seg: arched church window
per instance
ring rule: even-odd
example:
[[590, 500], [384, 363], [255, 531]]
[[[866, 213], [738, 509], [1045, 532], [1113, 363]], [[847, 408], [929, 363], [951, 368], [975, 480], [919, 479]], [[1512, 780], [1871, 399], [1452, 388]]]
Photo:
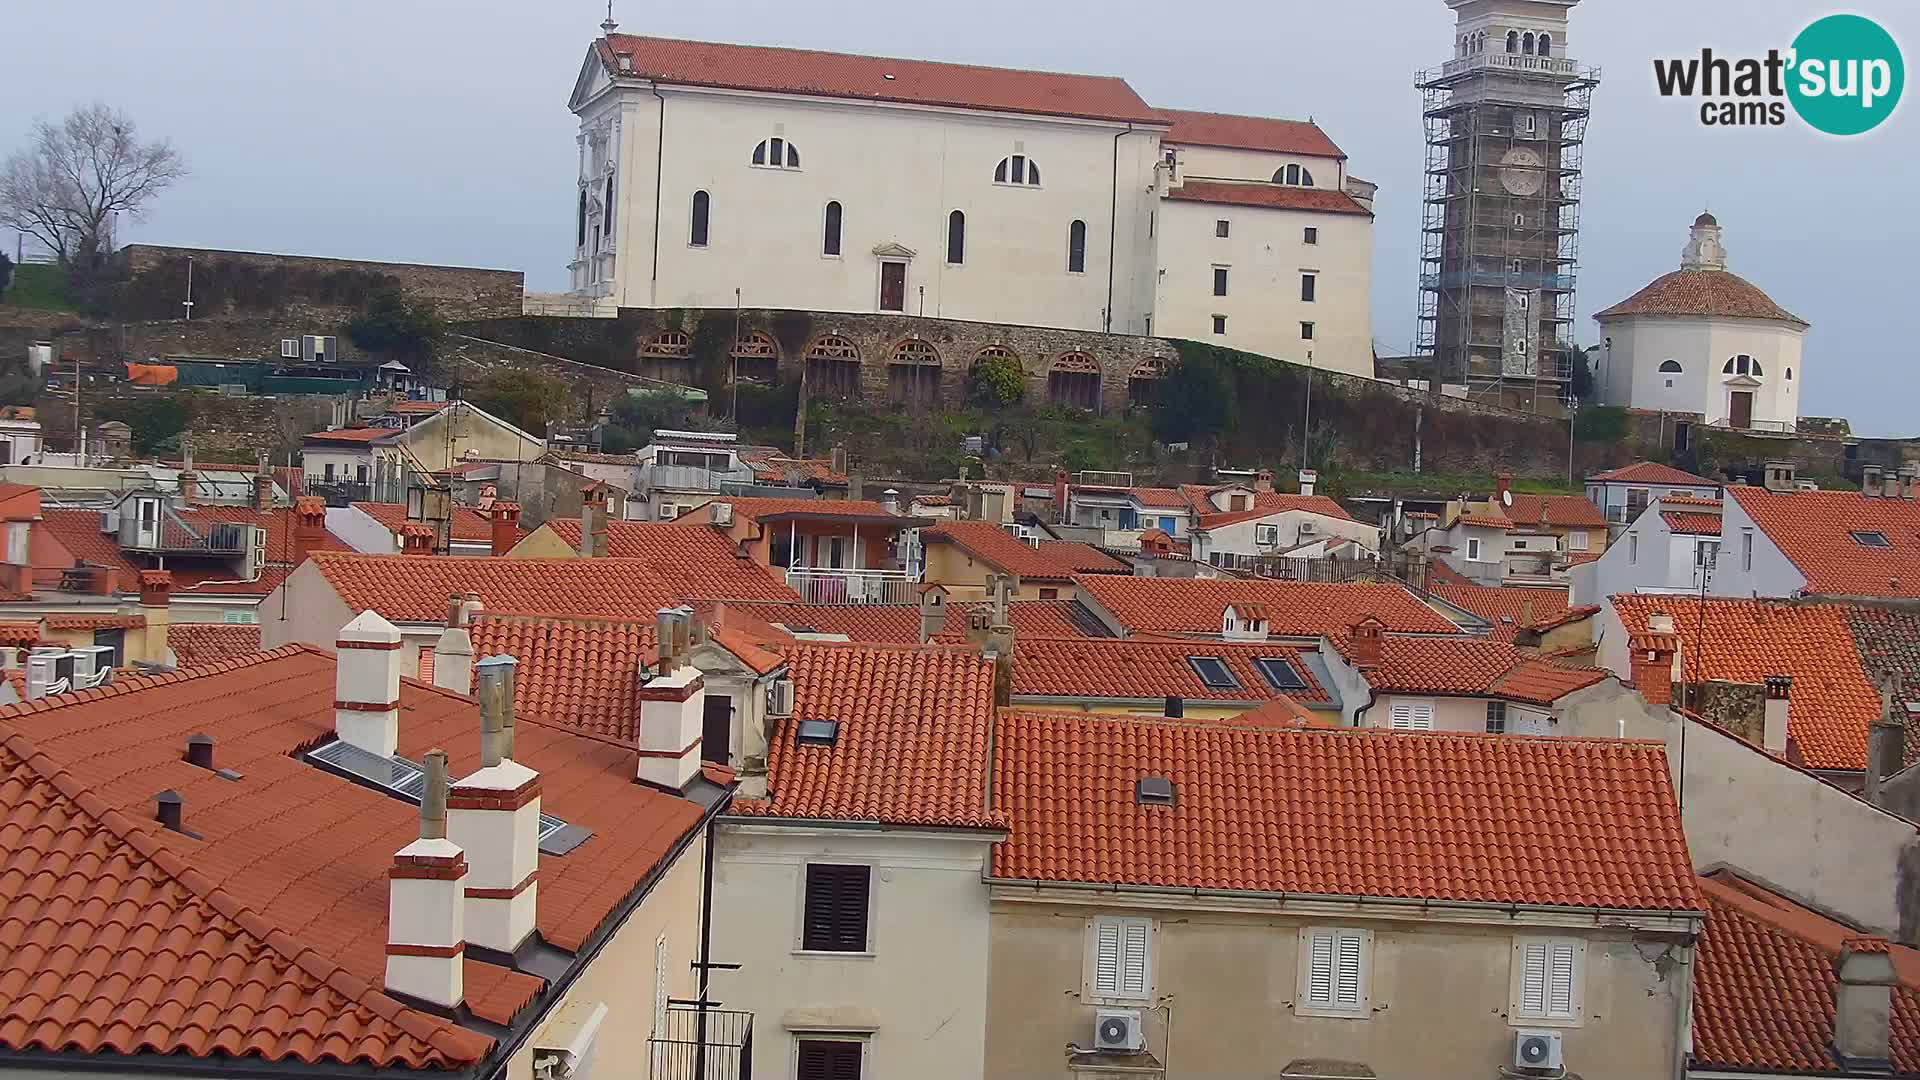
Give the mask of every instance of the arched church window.
[[1506, 51], [1511, 54], [1519, 52], [1519, 31], [1510, 30], [1507, 35], [1506, 44]]
[[826, 204], [823, 243], [823, 255], [839, 256], [841, 252], [841, 238], [843, 213], [841, 204], [837, 201], [831, 201]]
[[1662, 373], [1679, 373], [1683, 371], [1682, 367], [1676, 360], [1668, 359], [1661, 363], [1658, 370]]
[[950, 213], [948, 223], [947, 252], [946, 263], [958, 265], [964, 263], [965, 235], [965, 215], [961, 210], [955, 209]]
[[1757, 378], [1762, 377], [1764, 373], [1759, 362], [1748, 354], [1737, 354], [1729, 359], [1723, 367], [1723, 374], [1750, 375]]
[[1523, 53], [1529, 55], [1535, 54], [1535, 35], [1529, 31], [1523, 38]]
[[690, 238], [689, 242], [691, 246], [702, 247], [708, 246], [710, 198], [708, 192], [703, 190], [694, 192], [692, 203]]
[[1036, 164], [1024, 155], [1016, 154], [1000, 160], [994, 172], [994, 183], [1034, 186], [1040, 185], [1040, 173]]
[[1793, 381], [1793, 371], [1791, 367], [1785, 368], [1785, 381]]
[[796, 169], [800, 167], [800, 157], [795, 146], [780, 137], [773, 137], [756, 145], [750, 161], [755, 166]]
[[584, 247], [587, 239], [587, 209], [588, 197], [586, 188], [582, 187], [579, 191], [577, 217], [577, 247]]
[[1539, 55], [1544, 56], [1552, 56], [1552, 38], [1550, 34], [1546, 33], [1541, 33], [1538, 38], [1537, 50]]
[[1084, 221], [1077, 219], [1070, 223], [1067, 268], [1069, 273], [1084, 273], [1085, 269], [1087, 228]]
[[614, 175], [610, 174], [605, 179], [605, 206], [603, 214], [603, 235], [612, 236], [614, 221], [614, 207], [615, 185]]
[[1273, 183], [1291, 186], [1313, 186], [1312, 173], [1298, 164], [1290, 164], [1277, 170], [1273, 176]]

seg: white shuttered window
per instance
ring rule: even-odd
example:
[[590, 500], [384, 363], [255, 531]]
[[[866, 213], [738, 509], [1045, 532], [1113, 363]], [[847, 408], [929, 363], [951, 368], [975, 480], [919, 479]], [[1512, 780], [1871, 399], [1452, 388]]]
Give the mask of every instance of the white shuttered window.
[[1300, 952], [1300, 984], [1295, 1012], [1303, 1015], [1336, 1016], [1364, 1018], [1370, 1015], [1371, 932], [1357, 929], [1312, 927], [1301, 929]]
[[1095, 997], [1146, 1000], [1152, 996], [1151, 949], [1152, 925], [1151, 919], [1101, 916], [1093, 919], [1091, 990]]
[[1517, 1022], [1557, 1021], [1563, 1023], [1577, 1023], [1580, 1013], [1584, 944], [1574, 939], [1540, 938], [1516, 939], [1514, 950], [1514, 984], [1513, 1019]]
[[1390, 709], [1390, 725], [1393, 730], [1431, 731], [1434, 727], [1434, 703], [1430, 700], [1408, 699], [1394, 699]]

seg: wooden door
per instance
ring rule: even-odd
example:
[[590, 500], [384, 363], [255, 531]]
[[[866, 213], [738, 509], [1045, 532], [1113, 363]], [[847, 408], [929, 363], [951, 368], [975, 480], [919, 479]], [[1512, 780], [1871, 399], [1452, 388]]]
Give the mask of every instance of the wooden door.
[[1746, 429], [1751, 427], [1752, 417], [1753, 393], [1749, 391], [1731, 391], [1730, 396], [1730, 425], [1737, 429]]
[[881, 268], [880, 308], [884, 311], [904, 311], [906, 264], [899, 262], [882, 262]]
[[732, 722], [732, 701], [730, 697], [720, 694], [708, 693], [704, 702], [701, 750], [702, 760], [724, 765], [729, 763]]

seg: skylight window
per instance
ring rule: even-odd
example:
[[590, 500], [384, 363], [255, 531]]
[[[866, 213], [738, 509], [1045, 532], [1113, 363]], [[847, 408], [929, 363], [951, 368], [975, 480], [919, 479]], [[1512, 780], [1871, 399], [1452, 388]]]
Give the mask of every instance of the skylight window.
[[1271, 687], [1277, 690], [1300, 690], [1308, 688], [1306, 683], [1288, 661], [1282, 658], [1263, 657], [1254, 659], [1254, 665]]
[[837, 738], [838, 722], [833, 720], [804, 719], [799, 722], [796, 733], [796, 741], [802, 745], [819, 745], [830, 746], [834, 744]]
[[[391, 796], [416, 805], [421, 801], [425, 780], [425, 770], [418, 764], [402, 757], [383, 757], [347, 743], [336, 740], [308, 752], [306, 756], [310, 762], [329, 772], [380, 790]], [[590, 830], [543, 812], [539, 820], [538, 846], [543, 855], [565, 855], [592, 835]]]
[[1855, 542], [1863, 546], [1881, 548], [1891, 547], [1890, 541], [1884, 532], [1876, 531], [1853, 531], [1849, 534]]
[[1151, 805], [1172, 806], [1175, 801], [1175, 790], [1173, 782], [1169, 778], [1156, 776], [1144, 776], [1139, 779], [1136, 790], [1137, 801], [1142, 805]]
[[1214, 656], [1189, 656], [1186, 660], [1193, 671], [1209, 689], [1233, 690], [1241, 688], [1238, 680], [1220, 657]]

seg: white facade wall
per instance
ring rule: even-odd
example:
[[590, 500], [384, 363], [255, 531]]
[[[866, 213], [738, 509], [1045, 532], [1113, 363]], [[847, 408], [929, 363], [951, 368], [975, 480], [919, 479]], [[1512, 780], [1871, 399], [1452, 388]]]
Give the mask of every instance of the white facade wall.
[[1667, 526], [1658, 503], [1653, 504], [1625, 529], [1598, 560], [1575, 567], [1570, 575], [1572, 606], [1603, 603], [1609, 596], [1640, 592], [1695, 592], [1700, 586], [1695, 574], [1696, 549], [1703, 542], [1717, 542], [1720, 537], [1676, 534]]
[[1791, 597], [1807, 586], [1807, 579], [1754, 522], [1734, 498], [1724, 500], [1722, 515], [1722, 545], [1717, 566], [1709, 586], [1711, 595], [1742, 598], [1761, 597]]
[[[783, 1080], [793, 1077], [796, 1035], [830, 1031], [866, 1041], [865, 1076], [980, 1078], [984, 1069], [989, 936], [987, 891], [981, 880], [993, 836], [732, 822], [720, 826], [714, 875], [712, 932], [738, 970], [713, 973], [713, 997], [754, 1014], [754, 1077]], [[800, 951], [806, 865], [816, 863], [865, 863], [873, 866], [868, 952], [843, 954]]]
[[[303, 449], [302, 466], [307, 478], [314, 481], [355, 482], [373, 483], [378, 471], [375, 466], [376, 452], [372, 447], [358, 445], [310, 444]], [[334, 471], [330, 477], [326, 471], [330, 465]]]
[[1649, 502], [1671, 495], [1718, 499], [1722, 492], [1718, 484], [1707, 482], [1697, 485], [1680, 485], [1637, 483], [1618, 481], [1589, 481], [1584, 488], [1587, 499], [1601, 509], [1610, 523], [1619, 524], [1624, 523], [1629, 491], [1647, 491]]
[[[1379, 529], [1364, 523], [1298, 510], [1286, 510], [1260, 518], [1217, 527], [1195, 534], [1194, 559], [1205, 562], [1215, 552], [1248, 555], [1275, 555], [1308, 542], [1333, 536], [1350, 538], [1371, 550], [1378, 550]], [[1278, 527], [1278, 544], [1259, 545], [1256, 538], [1260, 527], [1269, 525]], [[1312, 532], [1302, 533], [1301, 526], [1309, 522]]]
[[[1601, 325], [1611, 342], [1610, 354], [1602, 355], [1604, 403], [1634, 408], [1702, 413], [1708, 423], [1724, 422], [1730, 415], [1730, 393], [1737, 388], [1753, 392], [1752, 420], [1756, 426], [1784, 424], [1790, 428], [1798, 420], [1805, 329], [1796, 325], [1758, 320], [1693, 316], [1635, 316], [1610, 317]], [[1757, 360], [1763, 373], [1755, 379], [1758, 387], [1729, 387], [1728, 382], [1738, 377], [1722, 371], [1728, 360], [1745, 353]], [[1660, 365], [1670, 359], [1681, 365], [1680, 373], [1660, 372]]]
[[[726, 307], [739, 300], [748, 306], [855, 312], [879, 311], [881, 246], [907, 249], [905, 312], [950, 318], [1144, 334], [1151, 303], [1149, 220], [1159, 133], [1122, 124], [677, 87], [647, 90], [621, 86], [582, 110], [582, 170], [591, 191], [605, 190], [584, 135], [605, 130], [615, 150], [614, 278], [601, 292], [625, 307]], [[800, 168], [754, 167], [750, 160], [757, 143], [778, 136], [800, 152]], [[997, 163], [1018, 152], [1040, 166], [1040, 185], [994, 183]], [[1085, 271], [1068, 272], [1068, 226], [1077, 219], [1087, 224]], [[842, 205], [841, 255], [823, 254], [825, 210], [831, 200]], [[963, 262], [947, 262], [948, 214], [957, 209], [967, 215]], [[708, 243], [690, 244], [692, 201], [697, 190], [709, 193]], [[595, 287], [576, 273], [576, 290]], [[1115, 318], [1107, 322], [1110, 288]], [[587, 262], [598, 239], [589, 236]]]
[[384, 525], [356, 507], [331, 507], [326, 510], [325, 521], [328, 533], [354, 551], [369, 554], [392, 554], [400, 551], [398, 537]]
[[1345, 162], [1341, 159], [1323, 156], [1246, 149], [1193, 145], [1165, 139], [1166, 145], [1177, 148], [1182, 175], [1187, 179], [1200, 180], [1218, 179], [1270, 181], [1279, 170], [1290, 164], [1297, 164], [1312, 174], [1313, 183], [1300, 185], [1324, 190], [1343, 191], [1346, 178]]

